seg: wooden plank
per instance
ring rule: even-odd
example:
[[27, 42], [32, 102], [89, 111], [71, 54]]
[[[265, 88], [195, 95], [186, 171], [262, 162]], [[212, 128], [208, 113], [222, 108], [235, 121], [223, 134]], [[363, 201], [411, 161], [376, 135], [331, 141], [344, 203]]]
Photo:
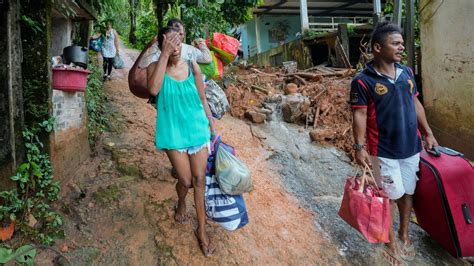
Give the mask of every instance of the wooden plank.
[[346, 54], [345, 53], [344, 48], [343, 48], [340, 40], [338, 36], [336, 39], [335, 49], [336, 47], [336, 54], [339, 55], [341, 62], [345, 68], [351, 68], [351, 66], [348, 58]]
[[347, 24], [338, 24], [338, 36], [345, 55], [348, 59], [350, 58], [349, 51], [349, 36], [348, 31]]

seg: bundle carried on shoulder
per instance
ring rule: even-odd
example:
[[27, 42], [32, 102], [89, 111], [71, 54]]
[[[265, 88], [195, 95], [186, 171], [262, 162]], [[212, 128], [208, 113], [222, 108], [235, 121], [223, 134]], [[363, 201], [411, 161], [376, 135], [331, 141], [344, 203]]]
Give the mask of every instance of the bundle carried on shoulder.
[[217, 32], [213, 34], [212, 40], [208, 44], [209, 49], [217, 53], [222, 62], [226, 65], [234, 61], [237, 55], [240, 44], [239, 40], [225, 34]]

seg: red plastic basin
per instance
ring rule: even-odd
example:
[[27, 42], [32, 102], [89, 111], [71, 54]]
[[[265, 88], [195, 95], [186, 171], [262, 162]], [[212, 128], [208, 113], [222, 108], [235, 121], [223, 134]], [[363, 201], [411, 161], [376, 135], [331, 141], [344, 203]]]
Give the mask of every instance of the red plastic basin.
[[66, 91], [85, 91], [87, 84], [87, 77], [91, 72], [87, 70], [79, 69], [71, 69], [57, 68], [53, 68], [52, 73], [52, 85], [53, 89], [61, 90]]

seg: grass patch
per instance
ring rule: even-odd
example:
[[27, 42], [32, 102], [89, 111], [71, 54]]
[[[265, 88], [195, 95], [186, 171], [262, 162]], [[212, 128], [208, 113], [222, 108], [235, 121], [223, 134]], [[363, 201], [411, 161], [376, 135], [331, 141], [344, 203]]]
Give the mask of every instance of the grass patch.
[[97, 191], [92, 194], [93, 198], [99, 205], [103, 207], [117, 200], [122, 192], [122, 191], [118, 185], [110, 185], [105, 188], [101, 187], [99, 187]]

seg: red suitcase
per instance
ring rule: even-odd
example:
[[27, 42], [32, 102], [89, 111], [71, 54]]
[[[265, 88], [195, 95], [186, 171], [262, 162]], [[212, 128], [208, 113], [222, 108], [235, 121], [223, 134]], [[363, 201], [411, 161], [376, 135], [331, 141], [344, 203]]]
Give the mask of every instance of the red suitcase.
[[436, 147], [436, 149], [430, 152], [422, 151], [421, 155], [420, 168], [418, 175], [419, 179], [414, 196], [414, 208], [418, 223], [429, 235], [455, 257], [465, 257], [474, 256], [474, 226], [473, 222], [474, 206], [474, 170], [468, 161], [464, 159], [462, 154], [448, 148], [440, 147]]

